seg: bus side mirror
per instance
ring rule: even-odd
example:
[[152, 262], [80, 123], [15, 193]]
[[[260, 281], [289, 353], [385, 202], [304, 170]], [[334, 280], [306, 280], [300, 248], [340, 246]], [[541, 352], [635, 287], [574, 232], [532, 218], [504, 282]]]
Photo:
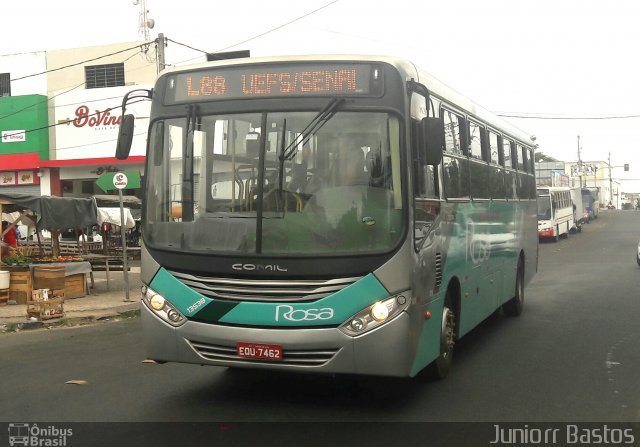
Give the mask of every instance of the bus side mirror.
[[438, 165], [442, 161], [444, 142], [445, 140], [443, 120], [440, 118], [430, 117], [426, 117], [421, 120], [420, 127], [421, 136], [424, 143], [420, 149], [424, 151], [424, 156], [425, 164], [430, 165]]
[[125, 114], [123, 118], [119, 128], [116, 151], [116, 158], [120, 160], [124, 160], [128, 158], [131, 148], [134, 129], [134, 124], [135, 120], [134, 115], [130, 114]]

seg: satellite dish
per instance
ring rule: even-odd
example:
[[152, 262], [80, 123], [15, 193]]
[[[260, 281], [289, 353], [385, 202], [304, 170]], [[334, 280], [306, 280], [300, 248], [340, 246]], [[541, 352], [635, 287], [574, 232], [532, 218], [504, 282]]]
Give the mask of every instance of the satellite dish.
[[149, 29], [153, 29], [155, 25], [155, 23], [154, 19], [149, 18], [148, 20], [147, 18], [147, 26]]

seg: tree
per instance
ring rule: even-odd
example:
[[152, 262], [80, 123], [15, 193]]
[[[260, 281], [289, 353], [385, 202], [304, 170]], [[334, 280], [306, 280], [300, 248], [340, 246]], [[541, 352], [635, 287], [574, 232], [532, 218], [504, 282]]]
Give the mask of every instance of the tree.
[[544, 161], [553, 162], [558, 161], [558, 160], [541, 152], [536, 152], [535, 155], [535, 162], [546, 162]]

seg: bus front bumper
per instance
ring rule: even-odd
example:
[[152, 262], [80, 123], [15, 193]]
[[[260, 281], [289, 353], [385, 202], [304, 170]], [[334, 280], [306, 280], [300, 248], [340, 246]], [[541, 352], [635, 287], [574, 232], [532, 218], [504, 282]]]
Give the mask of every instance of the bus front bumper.
[[547, 228], [545, 229], [539, 229], [538, 232], [538, 236], [541, 237], [555, 237], [556, 235], [555, 229], [551, 228]]
[[[408, 316], [404, 311], [387, 323], [358, 337], [347, 336], [337, 328], [307, 328], [295, 329], [261, 328], [226, 326], [190, 321], [177, 328], [170, 326], [161, 320], [142, 303], [141, 310], [146, 355], [150, 359], [162, 362], [176, 362], [218, 366], [323, 373], [336, 373], [409, 377], [414, 354], [406, 340], [410, 331]], [[282, 347], [282, 360], [255, 360], [238, 356], [236, 347], [239, 342], [256, 344], [277, 345]]]

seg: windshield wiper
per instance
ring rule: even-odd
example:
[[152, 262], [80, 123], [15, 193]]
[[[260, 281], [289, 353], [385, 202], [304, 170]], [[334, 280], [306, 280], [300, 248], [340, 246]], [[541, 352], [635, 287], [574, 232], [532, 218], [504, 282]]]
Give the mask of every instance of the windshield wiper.
[[281, 152], [280, 157], [281, 164], [282, 162], [291, 160], [300, 146], [305, 144], [310, 139], [312, 135], [325, 125], [335, 114], [339, 105], [344, 102], [344, 98], [333, 98], [309, 123], [302, 131], [299, 135], [295, 137], [291, 143]]
[[183, 160], [182, 158], [183, 179], [181, 187], [182, 201], [182, 217], [183, 221], [193, 221], [194, 215], [194, 183], [193, 172], [194, 162], [193, 158], [194, 146], [194, 134], [197, 128], [200, 124], [200, 119], [198, 106], [187, 105], [187, 116], [186, 131], [184, 137]]

